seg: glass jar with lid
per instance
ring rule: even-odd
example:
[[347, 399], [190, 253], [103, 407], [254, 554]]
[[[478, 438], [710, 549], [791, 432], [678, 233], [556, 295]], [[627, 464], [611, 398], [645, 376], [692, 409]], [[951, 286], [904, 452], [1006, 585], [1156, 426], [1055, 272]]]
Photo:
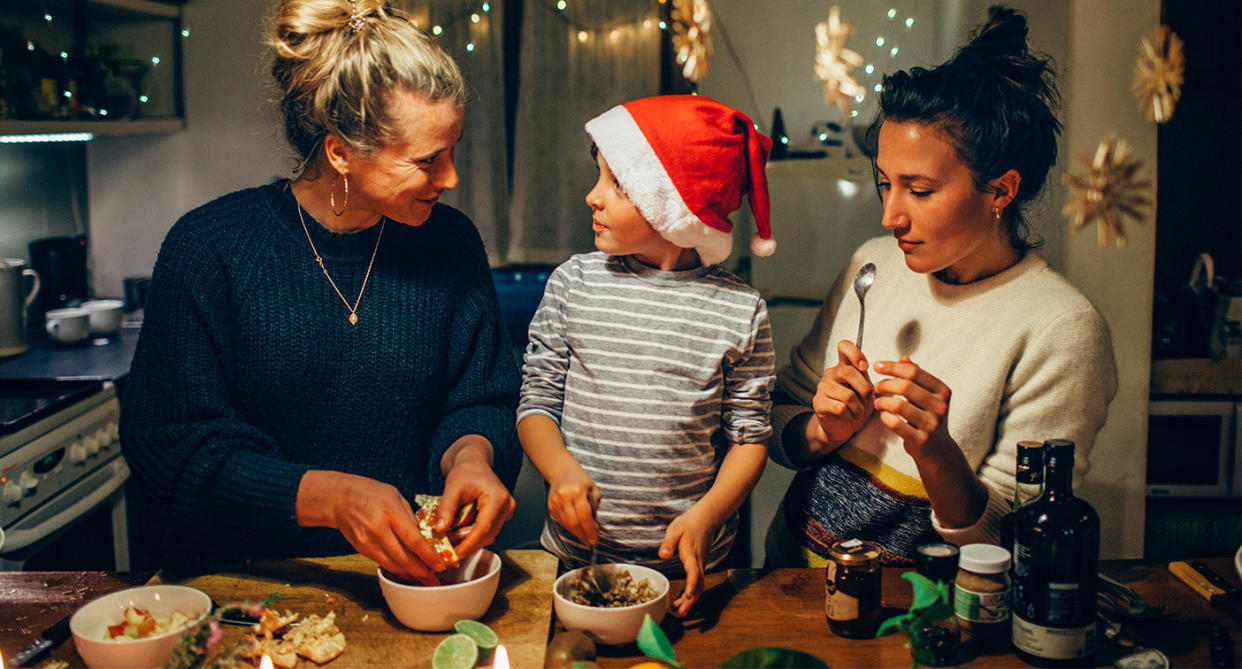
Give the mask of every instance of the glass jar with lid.
[[869, 638], [875, 635], [881, 619], [881, 574], [878, 548], [872, 543], [856, 539], [837, 541], [829, 547], [828, 565], [825, 570], [825, 610], [830, 630], [838, 636], [849, 638]]
[[1011, 555], [1008, 550], [991, 544], [968, 544], [960, 548], [958, 572], [955, 581], [955, 608], [965, 640], [973, 645], [990, 645], [1008, 637], [1010, 630], [1010, 600], [1011, 582], [1009, 572]]

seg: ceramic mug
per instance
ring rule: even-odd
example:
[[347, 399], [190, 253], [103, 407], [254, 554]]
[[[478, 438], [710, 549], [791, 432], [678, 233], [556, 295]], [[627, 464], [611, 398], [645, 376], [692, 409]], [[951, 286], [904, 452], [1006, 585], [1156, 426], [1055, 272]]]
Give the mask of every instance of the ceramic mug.
[[114, 334], [119, 331], [124, 313], [125, 302], [118, 299], [94, 299], [83, 302], [79, 307], [89, 312], [89, 329], [92, 334], [105, 336]]
[[90, 332], [90, 312], [80, 308], [63, 308], [46, 311], [44, 315], [46, 332], [56, 341], [62, 343], [76, 343], [85, 340]]

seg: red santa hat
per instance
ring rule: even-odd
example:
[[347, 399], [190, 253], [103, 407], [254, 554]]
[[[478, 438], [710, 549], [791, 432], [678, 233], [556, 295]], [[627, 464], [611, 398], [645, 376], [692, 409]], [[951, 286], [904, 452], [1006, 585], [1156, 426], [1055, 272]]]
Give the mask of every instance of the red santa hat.
[[740, 207], [742, 195], [746, 193], [758, 230], [749, 243], [753, 255], [770, 256], [777, 246], [770, 233], [769, 204], [765, 166], [772, 143], [745, 114], [701, 95], [673, 95], [639, 99], [613, 108], [587, 122], [586, 129], [627, 196], [651, 226], [667, 240], [683, 248], [694, 248], [705, 264], [721, 263], [731, 254], [732, 224], [727, 216]]

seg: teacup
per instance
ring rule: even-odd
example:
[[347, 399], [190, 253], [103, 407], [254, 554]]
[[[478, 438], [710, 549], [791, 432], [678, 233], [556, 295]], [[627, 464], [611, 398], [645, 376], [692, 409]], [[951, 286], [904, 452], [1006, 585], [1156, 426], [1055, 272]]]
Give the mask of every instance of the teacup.
[[124, 313], [124, 301], [117, 299], [93, 299], [82, 303], [80, 308], [89, 312], [89, 329], [92, 334], [101, 335], [112, 335], [119, 331]]
[[53, 340], [66, 344], [84, 341], [90, 333], [90, 312], [80, 308], [63, 308], [50, 310], [44, 313], [46, 331]]

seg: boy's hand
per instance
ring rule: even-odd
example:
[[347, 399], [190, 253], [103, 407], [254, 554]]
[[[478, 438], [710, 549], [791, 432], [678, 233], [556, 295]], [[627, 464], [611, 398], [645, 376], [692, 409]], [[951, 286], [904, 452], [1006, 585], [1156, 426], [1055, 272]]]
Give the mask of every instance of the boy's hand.
[[686, 575], [685, 589], [671, 605], [670, 609], [673, 614], [680, 617], [685, 616], [703, 592], [704, 568], [709, 547], [709, 537], [717, 530], [717, 525], [701, 509], [699, 505], [695, 505], [671, 522], [657, 554], [663, 559], [670, 559], [676, 551], [683, 565]]
[[598, 541], [598, 530], [595, 520], [595, 512], [602, 496], [594, 480], [574, 461], [571, 466], [567, 466], [556, 476], [549, 480], [548, 509], [551, 518], [587, 545], [592, 545]]

